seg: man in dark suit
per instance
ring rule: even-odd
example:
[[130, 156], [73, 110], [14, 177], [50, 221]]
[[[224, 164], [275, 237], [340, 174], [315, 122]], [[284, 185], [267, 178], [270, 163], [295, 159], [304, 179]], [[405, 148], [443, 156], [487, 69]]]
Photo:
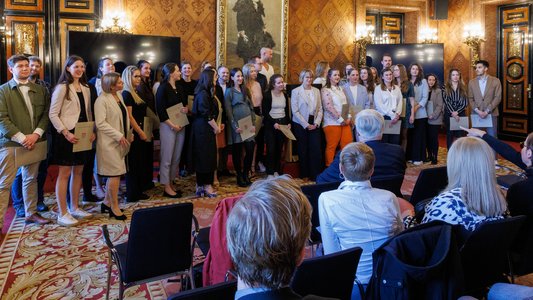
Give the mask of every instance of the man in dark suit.
[[311, 296], [302, 297], [294, 292], [289, 286], [297, 266], [303, 261], [306, 245], [311, 229], [311, 205], [294, 180], [287, 176], [281, 176], [274, 178], [255, 182], [249, 190], [232, 209], [226, 223], [226, 230], [227, 246], [238, 276], [238, 284], [235, 299], [241, 300], [252, 299], [324, 299], [319, 297]]
[[[399, 145], [386, 143], [381, 141], [384, 128], [384, 119], [377, 111], [370, 109], [365, 109], [358, 113], [356, 117], [356, 129], [360, 141], [366, 143], [374, 152], [376, 159], [375, 161], [374, 172], [370, 180], [381, 179], [390, 179], [404, 176], [406, 167], [405, 154]], [[316, 179], [316, 183], [336, 182], [341, 181], [339, 166], [339, 153], [337, 153], [331, 165], [322, 172]]]

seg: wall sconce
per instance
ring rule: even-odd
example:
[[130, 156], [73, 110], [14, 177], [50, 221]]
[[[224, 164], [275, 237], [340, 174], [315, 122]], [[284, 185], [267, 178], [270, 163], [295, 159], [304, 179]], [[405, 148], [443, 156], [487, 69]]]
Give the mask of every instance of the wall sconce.
[[472, 52], [472, 56], [471, 63], [473, 67], [475, 64], [480, 58], [479, 56], [481, 43], [485, 41], [484, 37], [484, 33], [482, 29], [480, 24], [472, 24], [465, 26], [464, 35], [463, 33], [464, 38], [463, 42], [471, 48]]
[[100, 22], [100, 26], [96, 30], [97, 32], [112, 33], [127, 34], [131, 34], [131, 25], [127, 20], [126, 16], [124, 12], [111, 12], [104, 17]]
[[436, 43], [438, 40], [438, 32], [436, 28], [435, 28], [426, 27], [422, 28], [419, 35], [420, 35], [420, 39], [421, 43], [429, 44], [430, 43]]
[[357, 48], [359, 48], [359, 54], [358, 67], [362, 67], [366, 65], [366, 47], [370, 44], [371, 44], [374, 38], [374, 28], [373, 26], [369, 26], [363, 25], [359, 30], [358, 28], [356, 32], [355, 43]]

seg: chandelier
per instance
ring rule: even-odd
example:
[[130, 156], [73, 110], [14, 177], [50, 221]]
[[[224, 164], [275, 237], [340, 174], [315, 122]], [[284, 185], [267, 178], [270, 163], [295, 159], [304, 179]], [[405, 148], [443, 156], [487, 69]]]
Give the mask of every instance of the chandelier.
[[110, 33], [127, 34], [131, 34], [131, 26], [126, 17], [125, 13], [121, 12], [111, 12], [104, 17], [100, 22], [100, 27], [95, 30], [98, 32]]

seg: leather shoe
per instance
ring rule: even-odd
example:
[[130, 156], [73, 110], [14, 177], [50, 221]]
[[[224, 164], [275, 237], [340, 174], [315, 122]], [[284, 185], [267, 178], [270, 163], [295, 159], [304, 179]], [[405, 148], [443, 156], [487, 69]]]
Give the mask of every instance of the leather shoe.
[[42, 201], [38, 201], [37, 206], [37, 211], [40, 212], [44, 212], [49, 211], [49, 207], [43, 202]]
[[178, 198], [182, 197], [182, 193], [180, 191], [176, 191], [176, 194], [175, 195], [171, 195], [169, 194], [165, 191], [164, 190], [163, 197], [174, 198]]
[[98, 198], [92, 194], [88, 195], [84, 195], [83, 198], [83, 202], [99, 202], [103, 200]]
[[37, 213], [35, 213], [25, 219], [25, 221], [27, 224], [34, 223], [40, 225], [42, 225], [50, 223], [50, 220], [44, 218]]

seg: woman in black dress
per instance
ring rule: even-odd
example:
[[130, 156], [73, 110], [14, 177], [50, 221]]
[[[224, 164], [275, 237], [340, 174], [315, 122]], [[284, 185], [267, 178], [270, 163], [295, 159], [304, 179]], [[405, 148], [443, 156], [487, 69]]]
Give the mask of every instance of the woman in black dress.
[[214, 173], [217, 167], [217, 157], [216, 134], [220, 133], [221, 129], [216, 121], [220, 110], [217, 102], [214, 97], [216, 80], [216, 72], [212, 69], [207, 69], [202, 71], [196, 88], [192, 111], [193, 115], [192, 132], [192, 141], [193, 157], [196, 174], [196, 196], [216, 197], [217, 195], [213, 188], [214, 177]]

